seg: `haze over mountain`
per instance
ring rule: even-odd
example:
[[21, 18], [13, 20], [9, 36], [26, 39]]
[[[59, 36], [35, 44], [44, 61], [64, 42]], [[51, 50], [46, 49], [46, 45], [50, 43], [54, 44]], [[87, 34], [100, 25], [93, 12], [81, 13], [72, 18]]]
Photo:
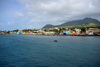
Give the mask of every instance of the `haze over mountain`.
[[89, 18], [85, 18], [81, 20], [77, 20], [69, 21], [59, 25], [54, 25], [48, 24], [43, 27], [44, 28], [48, 28], [59, 27], [64, 26], [77, 25], [88, 25], [89, 24], [100, 25], [100, 21], [96, 20], [98, 19]]

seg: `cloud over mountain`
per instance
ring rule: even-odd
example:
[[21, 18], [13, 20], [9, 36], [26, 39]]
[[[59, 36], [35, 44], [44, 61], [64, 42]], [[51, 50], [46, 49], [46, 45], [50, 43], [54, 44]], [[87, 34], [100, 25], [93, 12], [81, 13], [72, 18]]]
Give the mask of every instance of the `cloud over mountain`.
[[100, 20], [100, 0], [0, 0], [0, 7], [1, 5], [0, 10], [1, 8], [0, 16], [1, 14], [0, 19], [0, 21], [4, 30], [8, 29], [10, 27], [7, 25], [8, 21], [10, 21], [15, 22], [14, 26], [9, 29], [23, 29], [28, 28], [26, 29], [30, 28], [33, 29], [42, 28], [44, 25], [49, 24], [57, 25], [61, 24], [70, 20], [73, 20], [82, 19], [86, 17], [94, 18]]
[[[36, 22], [41, 24], [45, 24], [49, 23], [54, 24], [60, 24], [64, 22], [73, 19], [71, 20], [78, 19], [86, 17], [91, 17], [96, 18], [100, 20], [100, 0], [22, 0], [20, 1], [26, 5], [25, 10], [26, 8], [26, 13], [28, 17], [30, 17], [34, 18], [32, 19], [34, 24], [34, 22]], [[28, 19], [32, 20], [30, 18]]]

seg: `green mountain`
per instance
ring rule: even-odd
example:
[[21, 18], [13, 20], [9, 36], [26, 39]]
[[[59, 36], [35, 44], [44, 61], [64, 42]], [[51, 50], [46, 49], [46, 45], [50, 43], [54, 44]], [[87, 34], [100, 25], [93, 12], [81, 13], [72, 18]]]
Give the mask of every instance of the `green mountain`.
[[85, 26], [93, 26], [100, 25], [100, 21], [96, 20], [98, 19], [89, 18], [85, 18], [81, 20], [75, 20], [63, 23], [64, 24], [58, 25], [54, 25], [48, 24], [43, 27], [44, 28], [50, 28], [57, 27], [70, 26], [76, 26], [80, 25]]

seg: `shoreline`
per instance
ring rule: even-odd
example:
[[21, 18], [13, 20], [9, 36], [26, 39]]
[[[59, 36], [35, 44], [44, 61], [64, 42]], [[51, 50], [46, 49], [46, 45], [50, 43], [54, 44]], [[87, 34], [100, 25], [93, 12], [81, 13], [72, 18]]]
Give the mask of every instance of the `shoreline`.
[[[41, 35], [44, 36], [100, 36], [100, 35]], [[16, 34], [0, 34], [1, 35], [18, 35]], [[26, 33], [25, 35], [27, 35]], [[30, 35], [32, 35], [31, 33]], [[22, 35], [23, 35], [23, 34], [22, 33]]]

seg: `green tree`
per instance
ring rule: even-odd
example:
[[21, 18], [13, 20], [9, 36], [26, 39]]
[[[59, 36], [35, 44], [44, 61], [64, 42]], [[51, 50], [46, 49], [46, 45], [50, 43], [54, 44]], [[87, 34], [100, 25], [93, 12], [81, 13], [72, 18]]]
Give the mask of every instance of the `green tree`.
[[14, 30], [12, 31], [14, 32], [18, 32], [18, 29]]
[[85, 29], [87, 28], [83, 27], [79, 29], [81, 29], [81, 32], [85, 32], [87, 30]]

